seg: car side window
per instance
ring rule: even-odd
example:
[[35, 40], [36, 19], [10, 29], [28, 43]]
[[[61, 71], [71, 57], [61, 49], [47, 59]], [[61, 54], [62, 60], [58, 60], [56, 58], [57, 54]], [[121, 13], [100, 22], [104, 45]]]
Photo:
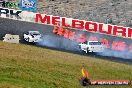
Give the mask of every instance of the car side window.
[[30, 33], [31, 36], [33, 36], [33, 33]]

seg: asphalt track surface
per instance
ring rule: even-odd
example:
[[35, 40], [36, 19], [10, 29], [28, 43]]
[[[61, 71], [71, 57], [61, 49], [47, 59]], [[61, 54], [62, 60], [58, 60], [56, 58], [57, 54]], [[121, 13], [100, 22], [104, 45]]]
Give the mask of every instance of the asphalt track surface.
[[34, 45], [34, 46], [46, 48], [50, 49], [59, 50], [65, 52], [70, 52], [75, 54], [86, 55], [84, 56], [98, 57], [102, 59], [105, 59], [119, 62], [128, 64], [132, 64], [132, 59], [117, 58], [113, 56], [104, 56], [98, 55], [94, 53], [90, 54], [92, 53], [87, 54], [83, 53], [82, 52], [78, 46], [76, 45], [79, 43], [73, 42], [72, 42], [62, 37], [56, 35], [52, 33], [53, 29], [53, 26], [46, 25], [42, 24], [37, 24], [28, 22], [24, 22], [10, 19], [4, 18], [0, 18], [0, 40], [3, 40], [3, 38], [5, 35], [6, 34], [10, 34], [19, 35], [21, 40], [19, 41], [22, 43], [28, 44], [23, 40], [23, 33], [27, 32], [28, 31], [38, 31], [42, 34], [43, 34], [44, 41], [38, 44], [31, 44], [29, 45]]

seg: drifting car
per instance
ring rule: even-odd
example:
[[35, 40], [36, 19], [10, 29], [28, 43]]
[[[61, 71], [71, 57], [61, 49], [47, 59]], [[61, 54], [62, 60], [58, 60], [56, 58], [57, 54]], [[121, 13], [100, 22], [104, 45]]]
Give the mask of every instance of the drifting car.
[[86, 52], [86, 53], [91, 52], [103, 52], [104, 50], [104, 46], [103, 48], [102, 42], [96, 41], [86, 41], [86, 42], [79, 44], [79, 45], [81, 49], [82, 50]]
[[32, 43], [39, 42], [41, 41], [41, 37], [42, 37], [40, 33], [38, 32], [40, 31], [28, 31], [26, 34], [25, 32], [23, 36], [25, 41], [28, 42]]

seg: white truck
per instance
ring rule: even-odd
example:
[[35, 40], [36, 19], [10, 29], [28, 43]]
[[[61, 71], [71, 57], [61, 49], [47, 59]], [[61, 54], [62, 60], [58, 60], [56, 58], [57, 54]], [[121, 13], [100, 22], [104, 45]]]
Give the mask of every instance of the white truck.
[[102, 42], [96, 41], [86, 41], [86, 42], [79, 44], [79, 45], [81, 49], [82, 50], [86, 52], [86, 53], [91, 52], [103, 52], [104, 50], [104, 46], [103, 48]]
[[28, 42], [33, 43], [41, 41], [41, 37], [42, 37], [40, 33], [38, 32], [40, 31], [29, 31], [26, 33], [24, 33], [23, 38], [24, 36], [24, 40]]

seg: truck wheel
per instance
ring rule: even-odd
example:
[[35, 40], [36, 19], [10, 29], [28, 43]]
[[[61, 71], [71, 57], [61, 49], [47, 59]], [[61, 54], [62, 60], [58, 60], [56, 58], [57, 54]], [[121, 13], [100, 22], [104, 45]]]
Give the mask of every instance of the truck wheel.
[[89, 52], [89, 48], [87, 48], [87, 54]]
[[80, 50], [81, 48], [80, 44], [79, 46], [78, 46]]

